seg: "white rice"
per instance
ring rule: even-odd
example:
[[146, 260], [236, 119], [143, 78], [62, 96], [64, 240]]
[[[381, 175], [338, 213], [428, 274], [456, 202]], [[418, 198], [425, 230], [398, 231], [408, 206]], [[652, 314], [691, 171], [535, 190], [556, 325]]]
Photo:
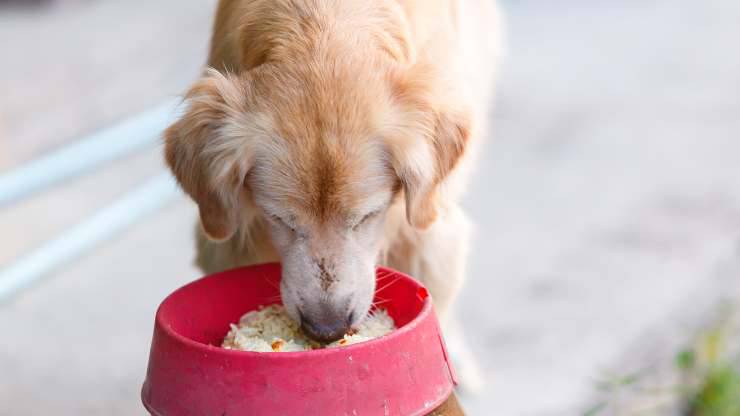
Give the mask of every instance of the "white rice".
[[238, 325], [230, 324], [231, 328], [222, 343], [222, 347], [228, 349], [259, 352], [278, 352], [305, 351], [322, 348], [331, 348], [355, 344], [386, 335], [396, 329], [393, 319], [388, 315], [387, 311], [382, 309], [374, 311], [357, 326], [352, 334], [347, 334], [340, 340], [327, 344], [321, 344], [308, 338], [288, 315], [283, 307], [279, 305], [271, 305], [247, 313], [240, 318]]

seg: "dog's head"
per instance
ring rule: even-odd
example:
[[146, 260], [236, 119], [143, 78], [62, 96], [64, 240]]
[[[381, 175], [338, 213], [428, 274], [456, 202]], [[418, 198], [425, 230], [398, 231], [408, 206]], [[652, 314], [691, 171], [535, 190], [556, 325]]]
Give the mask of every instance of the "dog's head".
[[450, 107], [433, 85], [436, 79], [421, 68], [388, 68], [373, 62], [325, 62], [296, 65], [266, 63], [236, 76], [211, 70], [186, 94], [187, 109], [182, 117], [165, 131], [165, 158], [182, 187], [198, 203], [203, 231], [214, 240], [230, 239], [241, 226], [246, 229], [251, 221], [265, 221], [283, 264], [281, 295], [288, 312], [315, 338], [328, 340], [338, 338], [367, 314], [375, 292], [375, 266], [381, 245], [385, 213], [393, 203], [405, 203], [408, 223], [420, 229], [431, 225], [437, 214], [436, 189], [464, 151], [469, 129], [466, 113]]

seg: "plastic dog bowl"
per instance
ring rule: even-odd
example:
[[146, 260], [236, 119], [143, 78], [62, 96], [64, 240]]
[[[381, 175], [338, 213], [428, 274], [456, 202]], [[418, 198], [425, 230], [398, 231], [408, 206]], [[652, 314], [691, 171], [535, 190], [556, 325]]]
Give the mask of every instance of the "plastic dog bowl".
[[399, 329], [384, 337], [346, 347], [299, 352], [263, 353], [228, 350], [219, 346], [231, 323], [236, 323], [243, 314], [260, 306], [274, 303], [279, 293], [280, 265], [266, 264], [227, 271], [203, 278], [178, 289], [164, 300], [157, 312], [147, 374], [142, 390], [142, 401], [149, 412], [156, 416], [319, 415], [395, 415], [410, 416], [427, 414], [447, 399], [456, 381], [427, 290], [412, 278], [391, 270], [378, 268], [379, 290], [375, 297], [394, 319]]

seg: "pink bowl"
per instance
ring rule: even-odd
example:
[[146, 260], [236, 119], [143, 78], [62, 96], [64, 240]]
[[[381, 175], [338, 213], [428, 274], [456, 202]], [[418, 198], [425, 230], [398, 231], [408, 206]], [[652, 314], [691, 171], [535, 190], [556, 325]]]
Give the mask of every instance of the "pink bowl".
[[279, 264], [265, 264], [218, 273], [193, 282], [175, 291], [164, 300], [157, 312], [147, 374], [142, 390], [142, 402], [152, 415], [172, 416], [191, 415], [422, 415], [428, 413], [447, 399], [456, 381], [427, 290], [411, 277], [380, 267], [376, 298], [394, 319], [399, 329], [381, 338], [341, 348], [316, 350], [308, 352], [263, 353], [226, 350], [219, 346], [231, 323], [237, 322], [241, 315], [262, 305], [273, 303], [279, 292], [280, 268]]

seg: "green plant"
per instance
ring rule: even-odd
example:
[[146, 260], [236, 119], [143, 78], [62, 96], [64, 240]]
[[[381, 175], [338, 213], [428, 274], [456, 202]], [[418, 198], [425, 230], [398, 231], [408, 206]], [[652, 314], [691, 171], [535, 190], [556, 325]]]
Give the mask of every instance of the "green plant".
[[737, 365], [725, 364], [717, 365], [708, 371], [698, 392], [694, 398], [690, 401], [691, 416], [740, 416], [740, 370]]
[[720, 324], [710, 329], [701, 336], [694, 348], [682, 351], [675, 357], [676, 365], [684, 375], [684, 392], [688, 406], [688, 416], [740, 416], [740, 357], [728, 354], [727, 347], [728, 340], [731, 335], [726, 321], [720, 321]]

